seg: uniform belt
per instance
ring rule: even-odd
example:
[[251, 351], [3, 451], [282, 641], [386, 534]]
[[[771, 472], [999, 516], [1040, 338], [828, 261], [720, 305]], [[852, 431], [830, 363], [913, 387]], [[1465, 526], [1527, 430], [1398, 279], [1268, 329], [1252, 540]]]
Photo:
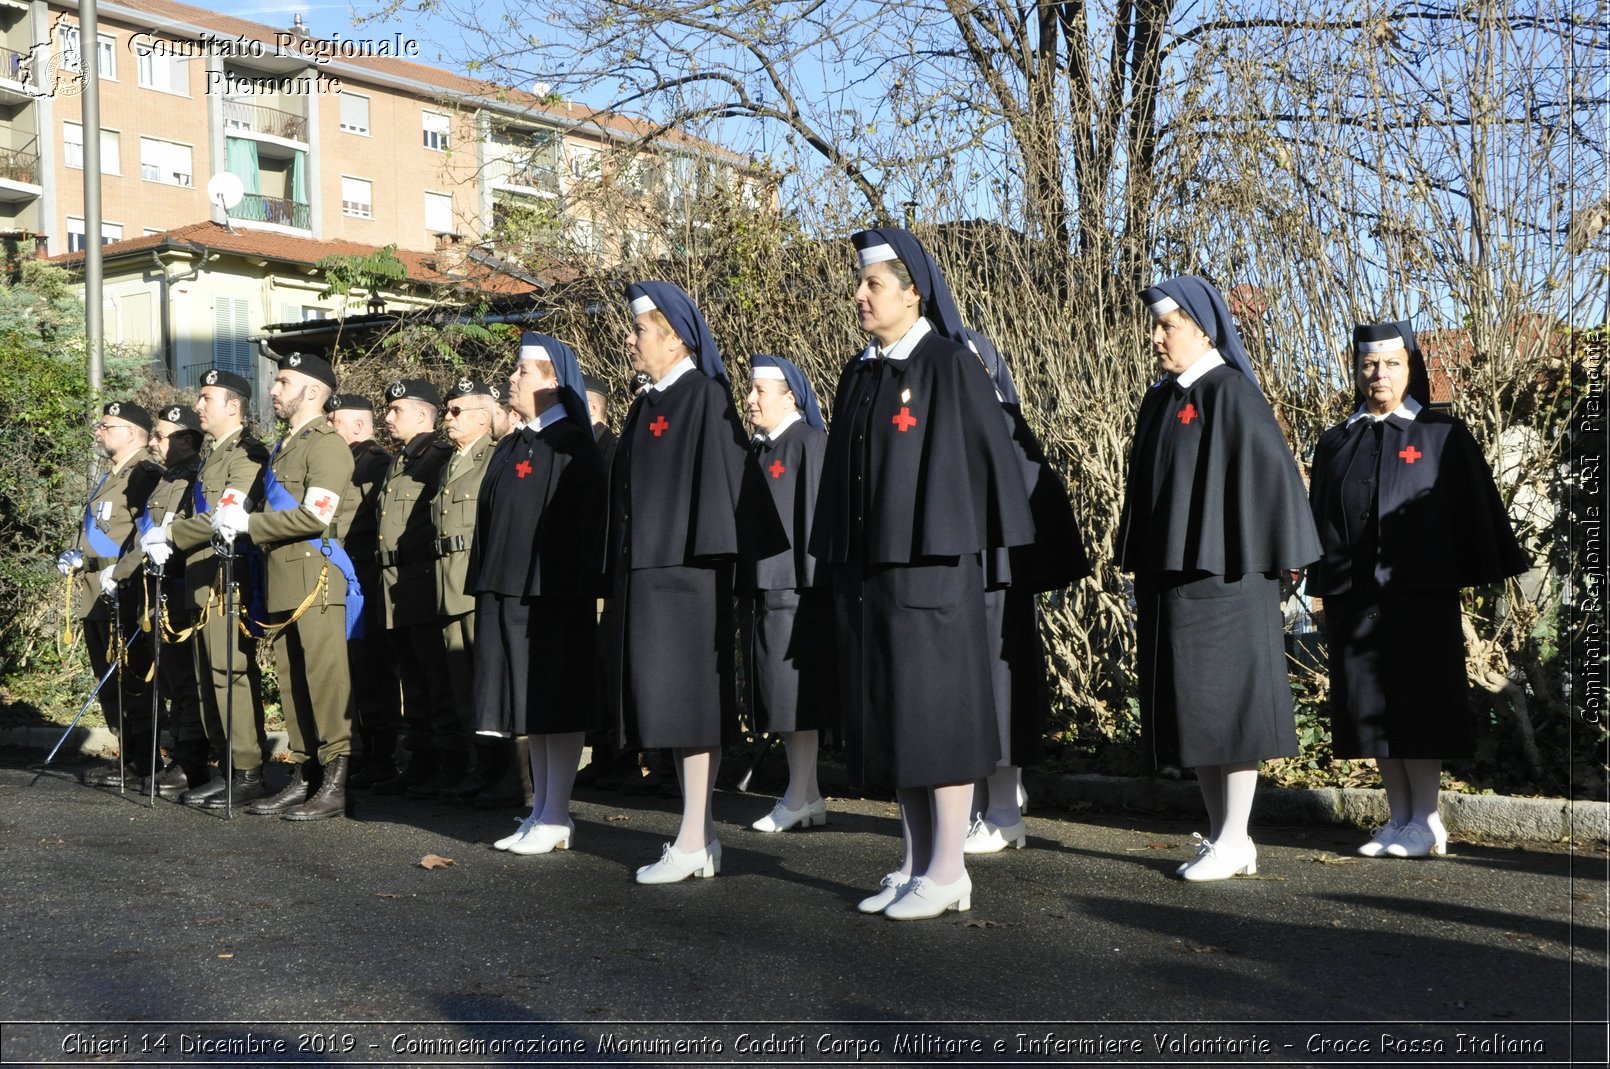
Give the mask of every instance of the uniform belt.
[[82, 570], [87, 572], [98, 571], [115, 565], [119, 558], [106, 558], [86, 555], [83, 559]]
[[409, 547], [404, 549], [392, 550], [379, 549], [375, 551], [375, 560], [383, 567], [401, 567], [434, 561], [439, 554], [433, 542], [430, 548], [420, 547]]
[[448, 537], [436, 539], [434, 543], [435, 552], [439, 557], [446, 556], [452, 553], [464, 551], [469, 548], [467, 539], [461, 534], [456, 534]]

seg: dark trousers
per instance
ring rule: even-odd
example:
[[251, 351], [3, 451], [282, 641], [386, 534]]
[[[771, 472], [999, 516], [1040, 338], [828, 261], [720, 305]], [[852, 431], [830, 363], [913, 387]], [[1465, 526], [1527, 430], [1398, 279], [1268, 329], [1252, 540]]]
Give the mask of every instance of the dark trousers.
[[116, 607], [120, 613], [127, 653], [115, 647], [113, 622], [110, 613], [114, 607], [101, 604], [107, 614], [88, 617], [81, 623], [94, 678], [98, 681], [120, 655], [125, 656], [121, 670], [112, 675], [100, 690], [99, 701], [108, 727], [115, 733], [119, 730], [121, 708], [123, 734], [120, 745], [124, 762], [142, 773], [150, 772], [150, 742], [152, 734], [150, 684], [145, 681], [151, 667], [150, 635], [139, 633], [138, 608], [123, 597]]
[[403, 707], [403, 730], [410, 752], [469, 750], [469, 740], [460, 724], [455, 710], [441, 627], [432, 623], [389, 629], [386, 634], [401, 684]]

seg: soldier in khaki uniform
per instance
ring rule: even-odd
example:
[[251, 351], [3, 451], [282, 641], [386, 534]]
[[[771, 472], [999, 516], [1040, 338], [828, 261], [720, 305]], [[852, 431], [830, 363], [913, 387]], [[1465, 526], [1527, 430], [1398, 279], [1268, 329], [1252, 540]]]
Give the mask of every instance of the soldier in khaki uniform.
[[[219, 368], [204, 373], [195, 408], [198, 424], [210, 443], [204, 447], [189, 514], [147, 532], [142, 539], [145, 557], [165, 567], [174, 550], [186, 554], [183, 573], [188, 599], [200, 622], [192, 647], [204, 728], [216, 754], [228, 746], [232, 752], [234, 784], [220, 776], [198, 782], [180, 796], [185, 804], [211, 808], [253, 801], [266, 795], [261, 769], [267, 745], [255, 640], [241, 626], [242, 615], [232, 619], [225, 614], [224, 569], [214, 549], [211, 511], [233, 504], [255, 509], [263, 499], [262, 474], [267, 463], [268, 451], [244, 426], [246, 406], [251, 396], [251, 383], [243, 377]], [[239, 556], [234, 567], [237, 607], [250, 600], [247, 558]]]
[[[119, 583], [114, 570], [120, 558], [137, 544], [136, 521], [162, 472], [145, 454], [152, 423], [146, 410], [132, 402], [108, 403], [93, 430], [96, 452], [109, 466], [90, 496], [73, 546], [58, 556], [58, 568], [69, 580], [69, 617], [80, 620], [94, 676], [101, 679], [115, 658], [125, 654], [115, 647], [114, 612], [126, 642], [137, 634], [143, 597], [136, 584]], [[83, 777], [89, 785], [121, 787], [127, 774], [130, 789], [138, 789], [138, 780], [149, 772], [152, 733], [149, 686], [145, 681], [151, 664], [150, 645], [143, 637], [128, 644], [122, 669], [100, 690], [100, 704], [108, 726], [117, 732], [121, 718], [120, 761], [114, 766], [92, 770]]]
[[[165, 798], [177, 801], [188, 787], [204, 783], [209, 776], [207, 761], [209, 747], [201, 716], [190, 627], [194, 615], [186, 595], [183, 557], [168, 559], [159, 578], [148, 572], [142, 544], [121, 557], [113, 572], [121, 583], [138, 577], [145, 583], [144, 604], [150, 607], [149, 641], [157, 641], [156, 621], [160, 607], [163, 649], [155, 682], [170, 712], [170, 728], [176, 741], [172, 762], [158, 774], [156, 789]], [[149, 441], [149, 453], [164, 469], [137, 524], [143, 535], [154, 528], [163, 528], [193, 512], [193, 487], [201, 465], [202, 432], [195, 412], [189, 406], [173, 405], [158, 411]]]
[[430, 505], [454, 446], [434, 431], [442, 396], [427, 380], [407, 379], [391, 383], [385, 390], [387, 428], [403, 447], [394, 460], [380, 497], [378, 534], [382, 595], [385, 605], [388, 642], [401, 683], [405, 745], [409, 760], [398, 776], [373, 784], [376, 793], [431, 797], [460, 784], [469, 766], [470, 742], [454, 706], [437, 610], [436, 539]]
[[381, 591], [378, 539], [379, 497], [394, 458], [374, 437], [374, 410], [371, 400], [358, 394], [334, 394], [326, 405], [331, 427], [347, 442], [354, 461], [352, 491], [342, 503], [337, 520], [337, 535], [351, 560], [365, 595], [362, 633], [348, 641], [348, 658], [353, 687], [357, 737], [347, 788], [364, 789], [398, 774], [394, 759], [401, 728], [401, 689], [386, 640], [385, 609]]
[[347, 445], [329, 425], [323, 406], [337, 385], [334, 371], [323, 357], [305, 352], [283, 355], [270, 395], [276, 414], [290, 429], [270, 453], [262, 510], [251, 514], [234, 504], [213, 511], [214, 533], [227, 540], [243, 534], [261, 549], [266, 561], [266, 609], [293, 763], [292, 781], [277, 794], [248, 806], [248, 813], [301, 821], [341, 816], [347, 812], [346, 779], [351, 749], [352, 699], [346, 644], [349, 633], [348, 606], [360, 611], [362, 598], [349, 562], [335, 537], [335, 520], [343, 497], [349, 493], [354, 464]]
[[[431, 508], [438, 554], [436, 568], [439, 614], [452, 693], [462, 696], [473, 695], [475, 623], [475, 597], [465, 591], [469, 551], [474, 533], [478, 495], [494, 445], [493, 422], [504, 393], [497, 387], [465, 378], [457, 382], [447, 395], [443, 429], [455, 448], [445, 467]], [[475, 801], [485, 793], [489, 801], [498, 775], [511, 770], [515, 749], [511, 739], [476, 739], [474, 768], [461, 782], [442, 793], [452, 801]], [[458, 708], [459, 729], [466, 738], [473, 735], [468, 702]], [[517, 774], [498, 786], [505, 797], [524, 792]]]

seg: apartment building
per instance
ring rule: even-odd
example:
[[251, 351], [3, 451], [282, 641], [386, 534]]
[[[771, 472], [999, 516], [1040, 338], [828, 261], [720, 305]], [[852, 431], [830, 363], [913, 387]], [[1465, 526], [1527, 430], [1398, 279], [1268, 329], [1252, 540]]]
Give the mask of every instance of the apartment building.
[[[756, 200], [763, 186], [739, 158], [699, 140], [670, 133], [643, 153], [634, 147], [649, 130], [642, 122], [529, 92], [513, 91], [413, 61], [419, 43], [403, 38], [312, 39], [299, 23], [277, 28], [166, 0], [124, 0], [100, 4], [99, 38], [93, 49], [101, 87], [104, 242], [155, 233], [223, 214], [204, 196], [208, 178], [226, 170], [241, 178], [246, 198], [230, 213], [234, 222], [295, 235], [429, 249], [445, 234], [480, 240], [509, 212], [536, 213], [600, 257], [615, 258], [623, 244], [658, 241], [655, 223], [684, 209], [703, 182], [731, 183]], [[91, 51], [79, 38], [76, 1], [0, 0], [0, 229], [44, 234], [52, 253], [74, 250], [84, 241], [80, 63]], [[608, 190], [636, 200], [644, 210], [633, 218], [604, 220], [599, 193]]]
[[[79, 252], [88, 239], [83, 215], [82, 64], [95, 62], [100, 81], [103, 244], [130, 276], [108, 275], [108, 341], [147, 345], [178, 385], [188, 385], [207, 365], [205, 351], [231, 347], [283, 313], [281, 260], [309, 283], [304, 257], [321, 243], [427, 252], [451, 244], [495, 252], [504, 234], [540, 232], [576, 266], [616, 261], [629, 252], [662, 251], [700, 192], [719, 184], [755, 205], [774, 194], [744, 160], [703, 141], [670, 132], [643, 146], [652, 128], [630, 117], [603, 113], [542, 93], [500, 87], [416, 62], [421, 46], [405, 37], [313, 39], [299, 21], [278, 28], [167, 0], [102, 0], [94, 47], [80, 39], [76, 0], [0, 0], [0, 234], [36, 235], [51, 256]], [[157, 252], [171, 271], [185, 265], [200, 221], [303, 242], [295, 256], [272, 240], [208, 262], [185, 285], [190, 307], [183, 316], [166, 306], [167, 283], [138, 280], [140, 257]], [[244, 195], [228, 212], [207, 198], [209, 178], [226, 172], [238, 178]], [[250, 265], [264, 260], [211, 296], [198, 293], [233, 265]], [[340, 314], [326, 302], [319, 314]]]

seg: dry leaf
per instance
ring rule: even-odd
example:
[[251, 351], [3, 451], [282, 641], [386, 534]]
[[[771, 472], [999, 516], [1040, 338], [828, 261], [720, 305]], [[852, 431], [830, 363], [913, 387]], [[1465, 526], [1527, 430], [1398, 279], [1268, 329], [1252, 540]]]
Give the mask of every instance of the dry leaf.
[[1171, 945], [1171, 949], [1181, 953], [1203, 954], [1210, 953], [1233, 953], [1227, 949], [1211, 945], [1192, 945], [1177, 941]]
[[456, 865], [456, 861], [453, 859], [434, 854], [427, 854], [420, 862], [421, 867], [429, 870]]
[[1127, 852], [1138, 852], [1148, 850], [1158, 850], [1173, 849], [1174, 844], [1160, 841], [1147, 842], [1144, 846], [1125, 848]]
[[964, 923], [964, 927], [975, 928], [993, 928], [998, 926], [996, 922], [990, 920], [978, 918], [969, 919]]
[[232, 953], [221, 953], [216, 956], [221, 959], [232, 959], [235, 955]]
[[1334, 865], [1359, 863], [1359, 858], [1349, 857], [1323, 852], [1309, 855], [1305, 860], [1314, 863]]
[[606, 817], [606, 822], [615, 823], [625, 822], [629, 820], [629, 816], [625, 814], [613, 814]]
[[376, 897], [391, 899], [399, 899], [405, 897], [403, 894], [395, 892], [376, 892]]
[[65, 839], [58, 838], [54, 840], [46, 839], [41, 839], [40, 842], [43, 845], [65, 845]]

